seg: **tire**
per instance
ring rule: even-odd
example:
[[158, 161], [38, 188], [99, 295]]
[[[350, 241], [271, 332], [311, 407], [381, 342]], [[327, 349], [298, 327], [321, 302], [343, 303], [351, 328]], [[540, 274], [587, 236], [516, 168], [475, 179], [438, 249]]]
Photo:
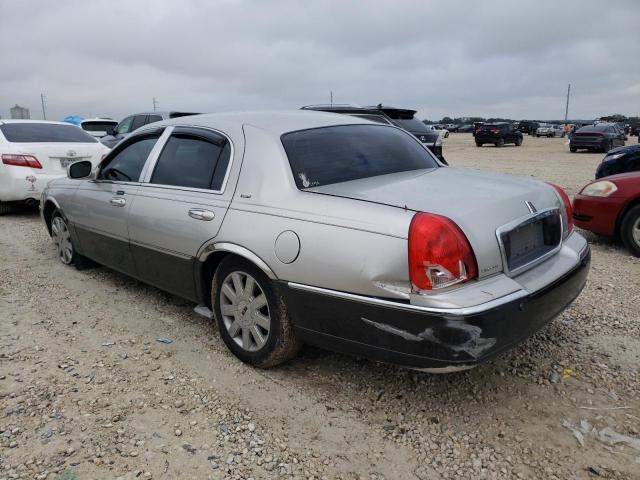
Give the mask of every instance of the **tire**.
[[516, 146], [521, 146], [523, 142], [523, 139], [518, 137], [517, 139], [516, 137], [515, 143], [514, 141], [515, 145]]
[[477, 147], [482, 147], [483, 145], [483, 143], [477, 141], [475, 142]]
[[577, 152], [577, 148], [575, 147], [570, 146], [569, 150], [571, 151], [569, 152], [575, 153]]
[[234, 355], [245, 363], [262, 368], [266, 368], [281, 364], [297, 355], [303, 343], [296, 336], [283, 299], [276, 289], [275, 285], [262, 271], [249, 261], [230, 255], [222, 261], [215, 274], [212, 283], [212, 300], [215, 316], [220, 334], [225, 344]]
[[606, 153], [610, 150], [612, 145], [611, 142], [611, 141], [608, 142], [603, 145], [602, 153]]
[[58, 259], [65, 265], [74, 265], [79, 271], [97, 266], [97, 264], [91, 260], [78, 253], [74, 247], [69, 231], [68, 225], [66, 220], [57, 208], [53, 213], [51, 219], [51, 236], [57, 248]]
[[495, 144], [496, 147], [500, 147], [504, 146], [505, 143], [503, 138], [500, 138]]
[[536, 136], [535, 134], [536, 138], [540, 138], [540, 135], [536, 134]]
[[620, 236], [624, 244], [631, 254], [637, 257], [640, 257], [640, 205], [636, 205], [625, 214], [620, 225]]
[[10, 213], [13, 211], [13, 205], [10, 203], [4, 202], [0, 202], [0, 216], [3, 215]]

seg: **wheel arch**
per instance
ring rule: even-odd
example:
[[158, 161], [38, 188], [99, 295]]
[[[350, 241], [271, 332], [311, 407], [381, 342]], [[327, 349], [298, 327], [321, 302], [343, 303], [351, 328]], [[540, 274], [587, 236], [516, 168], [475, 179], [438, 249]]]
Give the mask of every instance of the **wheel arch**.
[[[49, 234], [51, 237], [51, 224], [53, 212], [57, 209], [61, 211], [59, 205], [54, 199], [48, 198], [45, 202], [43, 209], [43, 218]], [[64, 216], [64, 214], [60, 213]]]
[[627, 212], [636, 206], [640, 205], [640, 194], [627, 203], [620, 211], [617, 216], [615, 226], [615, 234], [618, 238], [621, 232], [620, 231], [622, 221]]
[[250, 250], [239, 245], [227, 242], [218, 242], [204, 247], [198, 257], [196, 276], [197, 287], [199, 296], [201, 300], [207, 307], [212, 308], [211, 287], [211, 281], [222, 260], [230, 256], [235, 256], [249, 261], [262, 271], [270, 280], [276, 280], [277, 276], [264, 260]]

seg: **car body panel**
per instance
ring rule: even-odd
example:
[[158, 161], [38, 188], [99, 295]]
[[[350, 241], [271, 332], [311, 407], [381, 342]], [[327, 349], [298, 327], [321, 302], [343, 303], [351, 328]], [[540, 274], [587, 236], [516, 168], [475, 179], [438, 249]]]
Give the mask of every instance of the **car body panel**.
[[635, 144], [616, 148], [609, 150], [606, 155], [598, 166], [596, 170], [595, 178], [597, 179], [612, 175], [629, 172], [640, 171], [640, 144]]

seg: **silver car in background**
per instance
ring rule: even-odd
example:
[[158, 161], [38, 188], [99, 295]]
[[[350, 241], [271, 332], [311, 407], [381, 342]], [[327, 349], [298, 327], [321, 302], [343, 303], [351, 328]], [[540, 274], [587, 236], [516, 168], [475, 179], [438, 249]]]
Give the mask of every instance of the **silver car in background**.
[[591, 254], [587, 242], [573, 230], [571, 204], [561, 188], [529, 179], [449, 168], [440, 163], [418, 139], [399, 128], [349, 116], [309, 111], [202, 115], [176, 118], [141, 128], [117, 145], [96, 170], [80, 162], [69, 167], [69, 178], [52, 182], [43, 194], [40, 213], [64, 263], [81, 266], [94, 261], [212, 309], [223, 341], [240, 360], [265, 368], [293, 358], [303, 342], [413, 368], [444, 372], [472, 367], [527, 338], [561, 312], [584, 288]]

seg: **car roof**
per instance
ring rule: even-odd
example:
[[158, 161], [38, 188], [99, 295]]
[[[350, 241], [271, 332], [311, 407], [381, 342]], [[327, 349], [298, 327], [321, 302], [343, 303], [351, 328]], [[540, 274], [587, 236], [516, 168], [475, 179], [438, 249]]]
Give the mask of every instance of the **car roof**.
[[373, 122], [355, 117], [321, 111], [309, 110], [295, 110], [291, 111], [268, 111], [234, 112], [205, 114], [174, 118], [152, 123], [148, 127], [156, 127], [164, 125], [172, 125], [176, 124], [208, 127], [218, 129], [222, 131], [240, 129], [245, 125], [250, 125], [269, 132], [278, 136], [288, 132], [313, 128], [338, 125], [361, 124], [371, 125]]
[[91, 121], [110, 122], [116, 123], [117, 125], [118, 121], [111, 118], [105, 118], [95, 117], [93, 118], [86, 118], [81, 121], [81, 123]]
[[0, 119], [0, 125], [3, 124], [19, 123], [46, 124], [69, 125], [74, 126], [76, 125], [66, 122], [51, 121], [43, 120], [20, 119]]

